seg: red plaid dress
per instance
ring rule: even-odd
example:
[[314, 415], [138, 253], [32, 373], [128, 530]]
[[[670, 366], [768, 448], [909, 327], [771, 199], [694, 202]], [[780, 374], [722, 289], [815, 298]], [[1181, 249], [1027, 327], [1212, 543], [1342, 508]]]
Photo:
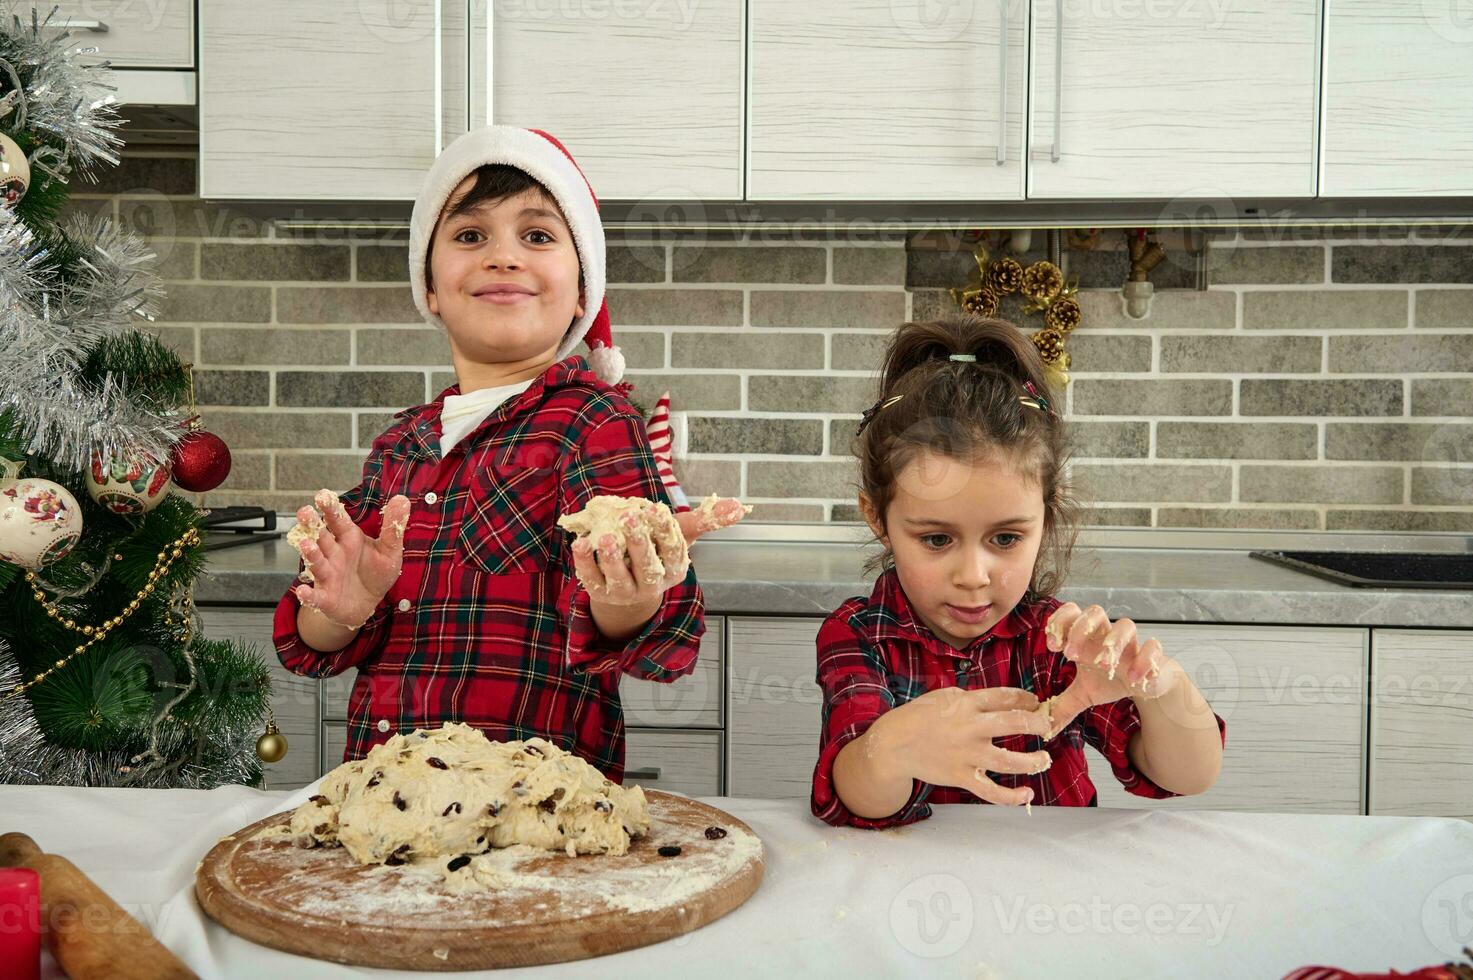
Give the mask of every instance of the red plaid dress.
[[[1061, 604], [1054, 598], [1041, 598], [1019, 604], [988, 631], [960, 651], [940, 639], [916, 619], [893, 568], [880, 575], [869, 597], [851, 597], [824, 621], [817, 638], [817, 679], [824, 697], [820, 753], [814, 774], [811, 802], [813, 813], [830, 824], [882, 829], [928, 818], [933, 803], [985, 803], [966, 790], [915, 781], [909, 801], [895, 814], [877, 821], [856, 816], [841, 802], [833, 786], [833, 762], [844, 746], [864, 734], [880, 715], [931, 690], [947, 687], [971, 688], [1014, 687], [1033, 692], [1040, 701], [1063, 692], [1075, 677], [1077, 665], [1046, 647], [1044, 628], [1049, 615]], [[1141, 726], [1138, 711], [1130, 699], [1088, 709], [1050, 742], [1024, 733], [994, 740], [999, 747], [1017, 752], [1049, 751], [1053, 761], [1048, 771], [1031, 775], [987, 773], [999, 786], [1032, 786], [1035, 804], [1095, 807], [1098, 797], [1089, 776], [1083, 745], [1090, 744], [1110, 763], [1114, 775], [1129, 792], [1148, 798], [1165, 798], [1177, 795], [1157, 785], [1132, 765], [1126, 753], [1129, 740]], [[1225, 740], [1225, 723], [1218, 717], [1219, 728]]]
[[401, 575], [354, 640], [338, 652], [322, 653], [305, 645], [296, 632], [299, 601], [289, 588], [276, 609], [273, 640], [285, 668], [317, 678], [359, 668], [349, 705], [346, 760], [358, 759], [393, 734], [459, 720], [478, 728], [494, 741], [546, 737], [621, 781], [624, 761], [624, 725], [618, 690], [622, 673], [665, 683], [693, 671], [704, 626], [703, 598], [692, 566], [683, 582], [668, 591], [645, 628], [624, 644], [602, 638], [589, 612], [589, 596], [573, 572], [569, 533], [557, 527], [558, 516], [579, 511], [594, 495], [609, 494], [669, 502], [646, 438], [642, 418], [622, 395], [599, 380], [580, 356], [554, 364], [524, 392], [507, 400], [442, 459], [439, 455], [440, 413], [448, 388], [435, 402], [400, 412], [394, 425], [375, 440], [364, 465], [361, 484], [341, 497], [350, 517], [371, 537], [380, 534], [382, 504], [398, 493], [411, 499]]

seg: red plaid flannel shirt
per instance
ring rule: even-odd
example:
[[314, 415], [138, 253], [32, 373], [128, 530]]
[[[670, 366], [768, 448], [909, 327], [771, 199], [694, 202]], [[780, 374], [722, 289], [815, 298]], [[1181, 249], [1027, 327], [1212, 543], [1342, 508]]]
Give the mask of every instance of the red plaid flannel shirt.
[[380, 534], [382, 505], [396, 493], [411, 499], [401, 575], [353, 641], [336, 653], [321, 653], [302, 642], [295, 627], [300, 602], [289, 588], [276, 609], [273, 640], [285, 668], [317, 678], [359, 668], [348, 706], [346, 761], [358, 758], [395, 733], [460, 721], [478, 728], [495, 741], [545, 737], [592, 763], [613, 780], [622, 780], [625, 729], [617, 686], [623, 673], [665, 683], [693, 671], [704, 626], [703, 598], [692, 566], [683, 582], [667, 591], [648, 624], [626, 643], [613, 644], [600, 634], [590, 615], [589, 596], [573, 572], [569, 533], [557, 527], [558, 516], [579, 511], [594, 495], [609, 494], [668, 502], [639, 414], [622, 395], [599, 380], [578, 355], [552, 366], [524, 392], [506, 401], [441, 460], [438, 453], [443, 398], [397, 414], [398, 421], [372, 443], [360, 485], [340, 497], [350, 516], [371, 537]]
[[[1048, 616], [1061, 604], [1054, 598], [1025, 599], [987, 632], [960, 651], [940, 639], [916, 619], [893, 568], [880, 575], [869, 597], [851, 597], [824, 621], [817, 638], [817, 680], [824, 694], [822, 735], [811, 796], [812, 813], [832, 825], [879, 829], [906, 824], [929, 817], [932, 803], [985, 803], [967, 790], [915, 781], [910, 798], [898, 812], [884, 819], [866, 819], [849, 812], [833, 788], [833, 764], [842, 747], [864, 734], [880, 715], [931, 690], [947, 687], [974, 689], [1008, 686], [1031, 691], [1041, 700], [1062, 693], [1075, 677], [1077, 665], [1046, 647], [1044, 629]], [[1097, 749], [1110, 764], [1115, 776], [1129, 792], [1152, 799], [1177, 795], [1155, 784], [1129, 762], [1126, 745], [1141, 725], [1134, 701], [1126, 700], [1087, 709], [1049, 743], [1034, 735], [1018, 734], [994, 740], [999, 747], [1018, 752], [1048, 751], [1054, 761], [1046, 772], [1030, 775], [988, 773], [1000, 786], [1032, 786], [1035, 804], [1074, 806], [1097, 806], [1097, 793], [1090, 780], [1084, 750], [1085, 742]], [[1218, 717], [1219, 728], [1225, 740], [1225, 723]]]

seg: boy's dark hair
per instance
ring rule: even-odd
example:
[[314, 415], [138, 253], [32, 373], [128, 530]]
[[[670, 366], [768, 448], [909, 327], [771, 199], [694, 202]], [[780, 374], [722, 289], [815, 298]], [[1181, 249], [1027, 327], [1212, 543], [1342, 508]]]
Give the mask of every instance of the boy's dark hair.
[[[486, 164], [474, 170], [475, 182], [461, 198], [442, 210], [430, 235], [425, 257], [425, 280], [427, 287], [433, 288], [431, 265], [435, 237], [441, 222], [466, 212], [484, 202], [492, 204], [534, 188], [556, 209], [561, 210], [554, 197], [543, 184], [519, 168], [502, 164]], [[585, 286], [580, 262], [579, 289]]]
[[[882, 530], [898, 474], [924, 449], [965, 462], [996, 454], [1040, 485], [1045, 508], [1043, 537], [1028, 591], [1035, 596], [1053, 595], [1063, 582], [1077, 535], [1080, 509], [1064, 474], [1068, 457], [1065, 426], [1047, 386], [1043, 361], [1030, 339], [1009, 321], [962, 315], [928, 322], [907, 322], [899, 327], [887, 348], [880, 383], [878, 406], [854, 438], [852, 449], [860, 464], [860, 487], [873, 505]], [[1024, 384], [1029, 382], [1050, 401], [1051, 412], [1020, 402], [1021, 397], [1033, 397]], [[887, 549], [866, 564], [865, 572], [893, 567], [893, 554]], [[976, 356], [975, 362], [950, 360], [952, 354]]]

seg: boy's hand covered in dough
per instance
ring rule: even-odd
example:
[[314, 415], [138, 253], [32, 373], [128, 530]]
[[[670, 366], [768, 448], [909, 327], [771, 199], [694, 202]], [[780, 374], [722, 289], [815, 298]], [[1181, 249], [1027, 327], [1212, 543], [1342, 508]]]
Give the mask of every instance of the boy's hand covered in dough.
[[306, 505], [297, 512], [298, 523], [289, 533], [286, 540], [301, 552], [305, 567], [299, 578], [304, 582], [294, 590], [301, 604], [319, 610], [330, 622], [354, 629], [366, 622], [400, 574], [403, 556], [403, 539], [411, 502], [403, 495], [395, 495], [382, 508], [382, 532], [377, 539], [368, 537], [355, 525], [333, 491], [323, 489], [315, 495], [316, 508]]
[[607, 605], [624, 606], [648, 605], [684, 579], [690, 563], [686, 539], [676, 518], [665, 504], [640, 498], [601, 496], [592, 498], [580, 513], [560, 517], [557, 525], [578, 535], [571, 546], [575, 572], [593, 600]]

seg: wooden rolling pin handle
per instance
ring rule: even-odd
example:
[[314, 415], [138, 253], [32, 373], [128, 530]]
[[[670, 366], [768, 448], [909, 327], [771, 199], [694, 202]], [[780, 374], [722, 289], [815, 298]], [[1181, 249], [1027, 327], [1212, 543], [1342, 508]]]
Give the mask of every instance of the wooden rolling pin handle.
[[27, 867], [29, 861], [43, 853], [30, 837], [22, 833], [7, 833], [0, 836], [0, 868]]
[[52, 956], [72, 980], [198, 980], [197, 976], [154, 937], [147, 928], [122, 908], [64, 856], [43, 853], [31, 838], [17, 832], [0, 836], [0, 867], [30, 867], [41, 876], [43, 939]]

